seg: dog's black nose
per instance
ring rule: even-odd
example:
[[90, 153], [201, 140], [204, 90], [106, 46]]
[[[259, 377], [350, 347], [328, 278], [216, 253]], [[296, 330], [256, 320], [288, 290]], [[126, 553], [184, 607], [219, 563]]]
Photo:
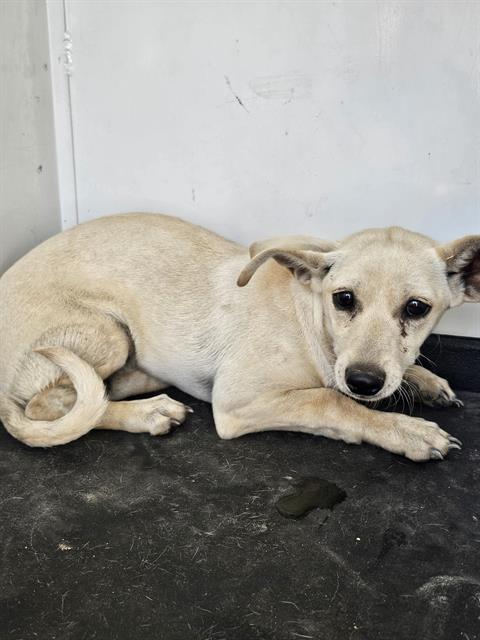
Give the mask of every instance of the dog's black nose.
[[345, 377], [347, 386], [352, 392], [358, 395], [368, 396], [372, 396], [378, 393], [382, 388], [384, 384], [386, 375], [383, 370], [373, 365], [369, 365], [356, 364], [346, 369]]

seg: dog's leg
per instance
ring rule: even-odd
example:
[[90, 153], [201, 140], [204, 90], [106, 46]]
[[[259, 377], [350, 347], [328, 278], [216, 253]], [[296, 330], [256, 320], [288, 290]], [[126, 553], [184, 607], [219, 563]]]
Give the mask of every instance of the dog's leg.
[[49, 387], [36, 394], [29, 402], [25, 408], [25, 415], [30, 419], [51, 421], [56, 420], [68, 413], [75, 403], [77, 395], [75, 390], [69, 382], [65, 381], [64, 383]]
[[234, 438], [248, 433], [267, 430], [282, 430], [299, 431], [341, 440], [350, 443], [368, 442], [392, 452], [404, 455], [412, 460], [419, 461], [435, 458], [441, 459], [453, 448], [460, 448], [460, 443], [436, 424], [422, 419], [395, 413], [386, 413], [369, 409], [353, 400], [332, 389], [322, 388], [259, 394], [256, 400], [225, 409], [230, 403], [214, 397], [213, 407], [217, 431], [220, 437], [227, 439]]
[[[122, 389], [125, 394], [146, 392], [161, 389], [162, 383], [139, 371], [130, 368], [129, 354], [131, 350], [131, 345], [126, 334], [114, 324], [112, 327], [89, 329], [83, 327], [67, 330], [48, 336], [48, 342], [74, 347], [81, 357], [94, 367], [100, 377], [114, 382], [116, 397], [120, 396]], [[129, 402], [109, 402], [103, 415], [94, 427], [139, 432], [146, 432], [156, 435], [166, 433], [173, 424], [178, 424], [183, 421], [189, 408], [165, 395], [160, 395], [149, 399]], [[43, 388], [32, 396], [25, 407], [25, 414], [28, 419], [39, 421], [54, 421], [66, 415], [76, 402], [77, 395], [67, 375], [60, 375], [50, 363], [41, 361], [44, 384]], [[39, 369], [26, 366], [27, 380], [38, 378]], [[117, 371], [119, 376], [115, 382]]]
[[[106, 379], [116, 371], [122, 369], [127, 361], [131, 345], [126, 333], [115, 324], [111, 323], [100, 325], [98, 326], [86, 325], [76, 325], [51, 331], [42, 338], [40, 344], [65, 347], [71, 349], [84, 360], [91, 365], [102, 379]], [[34, 354], [29, 354], [24, 362], [15, 385], [17, 394], [25, 398], [25, 414], [28, 419], [37, 420], [53, 421], [65, 415], [76, 402], [76, 392], [69, 378], [50, 363]]]
[[179, 425], [185, 420], [186, 414], [192, 410], [185, 405], [172, 399], [164, 394], [147, 399], [121, 402], [110, 402], [104, 415], [96, 428], [126, 431], [134, 433], [149, 433], [153, 435], [162, 435], [168, 433], [173, 425]]
[[107, 382], [108, 395], [111, 400], [121, 400], [132, 396], [155, 391], [159, 391], [168, 386], [156, 378], [128, 364], [111, 376]]
[[458, 399], [446, 380], [418, 365], [413, 365], [407, 369], [403, 379], [413, 387], [416, 397], [424, 404], [434, 407], [463, 407], [462, 401]]
[[[95, 427], [99, 428], [128, 431], [135, 433], [147, 432], [153, 435], [161, 435], [167, 433], [173, 425], [177, 425], [184, 421], [187, 413], [192, 410], [188, 407], [163, 394], [150, 398], [141, 400], [121, 402], [109, 402], [106, 411]], [[76, 393], [72, 386], [63, 384], [48, 388], [36, 395], [28, 404], [25, 411], [26, 416], [33, 420], [57, 420], [70, 411], [76, 400]]]

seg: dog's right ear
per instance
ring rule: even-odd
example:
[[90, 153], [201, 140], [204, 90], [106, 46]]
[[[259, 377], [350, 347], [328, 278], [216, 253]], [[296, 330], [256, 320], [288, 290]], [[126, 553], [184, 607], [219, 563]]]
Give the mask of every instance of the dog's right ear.
[[250, 247], [250, 255], [252, 259], [244, 268], [238, 277], [237, 285], [243, 287], [248, 283], [258, 268], [271, 258], [275, 259], [277, 263], [285, 267], [303, 284], [308, 284], [315, 280], [319, 281], [325, 276], [334, 261], [333, 252], [339, 245], [334, 242], [318, 239], [308, 236], [291, 236], [289, 237], [277, 238], [255, 243]]
[[480, 302], [480, 235], [466, 236], [448, 244], [437, 247], [436, 251], [446, 264], [449, 285], [452, 293], [452, 302], [451, 306], [456, 306], [464, 302]]

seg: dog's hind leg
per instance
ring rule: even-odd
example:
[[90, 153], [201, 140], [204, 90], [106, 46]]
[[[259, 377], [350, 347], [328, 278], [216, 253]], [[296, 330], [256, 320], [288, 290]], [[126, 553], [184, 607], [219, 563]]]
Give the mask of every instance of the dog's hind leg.
[[[95, 369], [100, 378], [107, 379], [110, 391], [108, 401], [105, 405], [104, 411], [90, 428], [101, 428], [134, 432], [146, 432], [156, 436], [167, 433], [173, 425], [181, 424], [191, 409], [181, 403], [171, 399], [165, 394], [142, 400], [123, 402], [114, 402], [110, 400], [158, 390], [167, 385], [137, 369], [131, 351], [131, 344], [125, 334], [114, 335], [103, 335], [102, 347], [92, 344], [87, 345], [81, 354]], [[25, 417], [31, 420], [34, 428], [36, 421], [54, 421], [63, 418], [75, 407], [77, 400], [77, 393], [68, 376], [62, 375], [31, 397], [25, 409]]]
[[[65, 348], [71, 351], [93, 368], [100, 379], [104, 380], [126, 364], [131, 348], [131, 343], [128, 335], [117, 323], [105, 321], [97, 326], [87, 325], [75, 325], [47, 332], [39, 341], [40, 353], [42, 345]], [[32, 353], [27, 356], [12, 387], [15, 396], [26, 399], [25, 416], [32, 420], [56, 420], [68, 413], [77, 400], [77, 393], [71, 380], [61, 368], [54, 367], [52, 363]]]
[[459, 407], [463, 406], [462, 401], [458, 399], [446, 380], [436, 375], [423, 367], [417, 365], [413, 365], [409, 367], [404, 375], [404, 380], [413, 387], [416, 397], [423, 403], [429, 406], [436, 407]]
[[32, 420], [42, 420], [51, 421], [59, 419], [71, 410], [75, 403], [77, 398], [77, 394], [73, 386], [66, 380], [64, 384], [58, 384], [47, 388], [38, 393], [30, 400], [25, 409], [25, 415]]
[[65, 443], [77, 439], [96, 426], [108, 407], [103, 379], [122, 367], [128, 359], [131, 343], [128, 333], [115, 321], [110, 318], [77, 314], [77, 322], [70, 325], [51, 328], [39, 337], [16, 366], [16, 372], [7, 391], [0, 394], [0, 418], [6, 428], [12, 435], [30, 446], [47, 447]]
[[[161, 435], [167, 433], [173, 425], [177, 425], [184, 421], [187, 413], [192, 409], [162, 394], [148, 399], [119, 402], [108, 402], [104, 413], [95, 424], [95, 428], [128, 431], [134, 433], [146, 432], [152, 435]], [[34, 397], [27, 406], [25, 414], [33, 420], [56, 420], [67, 414], [74, 407], [76, 400], [76, 394], [73, 388], [66, 385], [58, 385], [45, 390]]]
[[133, 396], [162, 390], [169, 385], [148, 374], [137, 368], [134, 360], [128, 362], [124, 367], [115, 373], [106, 381], [109, 400], [121, 400]]
[[162, 435], [169, 432], [172, 426], [181, 424], [185, 419], [187, 413], [192, 412], [190, 408], [164, 394], [147, 399], [127, 401], [109, 402], [106, 411], [98, 423], [97, 428], [126, 431], [134, 433], [149, 433], [153, 435]]
[[[20, 368], [10, 395], [0, 397], [0, 417], [11, 434], [28, 445], [44, 447], [67, 443], [83, 435], [93, 428], [99, 427], [137, 432], [148, 432], [155, 435], [167, 432], [173, 424], [178, 424], [185, 418], [188, 408], [164, 395], [135, 402], [109, 402], [105, 394], [104, 380], [123, 368], [131, 353], [132, 344], [128, 334], [116, 323], [100, 323], [96, 326], [77, 325], [46, 333], [27, 355]], [[145, 386], [137, 391], [146, 391]]]
[[14, 389], [8, 394], [0, 394], [0, 419], [9, 433], [29, 446], [44, 447], [67, 443], [80, 437], [93, 428], [107, 408], [107, 403], [103, 381], [92, 365], [84, 360], [71, 350], [61, 346], [36, 347], [31, 355], [44, 360], [47, 365], [47, 374], [42, 369], [42, 363], [37, 360], [35, 366], [39, 376], [47, 380], [54, 375], [60, 377], [55, 371], [55, 367], [60, 372], [65, 372], [74, 387], [76, 400], [71, 410], [56, 420], [33, 420], [26, 415], [24, 405]]

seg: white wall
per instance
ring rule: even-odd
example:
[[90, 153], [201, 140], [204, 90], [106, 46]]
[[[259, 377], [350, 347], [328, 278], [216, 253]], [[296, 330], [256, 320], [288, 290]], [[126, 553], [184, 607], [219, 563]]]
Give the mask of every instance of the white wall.
[[34, 0], [0, 1], [0, 241], [0, 274], [20, 256], [47, 237], [60, 230], [60, 225], [53, 122], [46, 9], [44, 3]]
[[[116, 211], [141, 210], [172, 212], [245, 243], [280, 233], [308, 233], [337, 238], [363, 227], [396, 223], [445, 240], [480, 231], [480, 108], [479, 49], [480, 3], [457, 0], [437, 2], [131, 2], [85, 2], [66, 0], [67, 19], [73, 42], [71, 91], [77, 198], [63, 213], [69, 224]], [[474, 305], [448, 314], [439, 331], [480, 336], [480, 309]], [[65, 103], [65, 95], [59, 95], [58, 105]]]

